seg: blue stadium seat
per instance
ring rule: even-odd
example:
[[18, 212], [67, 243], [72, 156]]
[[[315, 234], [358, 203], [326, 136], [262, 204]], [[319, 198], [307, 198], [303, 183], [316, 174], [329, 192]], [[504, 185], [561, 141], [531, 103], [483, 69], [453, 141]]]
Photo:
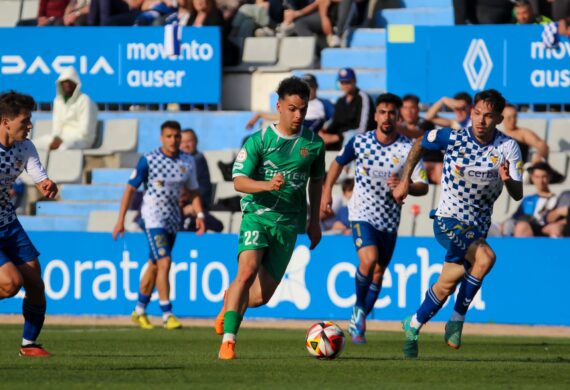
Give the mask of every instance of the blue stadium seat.
[[352, 48], [358, 48], [381, 47], [385, 47], [386, 43], [386, 29], [377, 29], [359, 28], [354, 31], [351, 36], [349, 46]]
[[374, 49], [366, 48], [342, 48], [338, 49], [332, 48], [328, 48], [321, 51], [321, 67], [324, 68], [337, 68], [336, 69], [344, 67], [361, 68], [369, 68], [378, 69], [386, 67], [386, 52], [385, 48], [378, 48]]
[[106, 168], [102, 169], [92, 169], [91, 183], [94, 184], [122, 185], [126, 184], [130, 176], [133, 171], [132, 169], [109, 169]]
[[454, 17], [453, 8], [415, 8], [411, 9], [386, 9], [376, 13], [376, 26], [383, 27], [390, 24], [403, 24], [421, 26], [449, 26], [454, 25]]
[[[366, 91], [386, 91], [386, 74], [384, 70], [355, 69], [358, 87]], [[319, 97], [322, 90], [338, 90], [339, 88], [337, 84], [337, 69], [330, 70], [313, 70], [308, 71], [316, 76], [319, 87]], [[303, 75], [306, 71], [294, 71], [294, 75], [299, 76]]]
[[68, 185], [70, 184], [62, 186], [60, 195], [63, 201], [120, 201], [125, 188], [124, 185], [79, 185]]
[[403, 6], [406, 8], [448, 8], [453, 7], [453, 0], [402, 0]]
[[86, 231], [87, 223], [87, 217], [68, 216], [64, 217], [60, 216], [55, 217], [53, 216], [19, 216], [18, 218], [23, 227], [27, 231]]
[[91, 211], [98, 210], [119, 210], [120, 202], [69, 202], [59, 201], [55, 202], [51, 201], [41, 201], [36, 203], [36, 214], [39, 216], [82, 216], [86, 218], [88, 217]]

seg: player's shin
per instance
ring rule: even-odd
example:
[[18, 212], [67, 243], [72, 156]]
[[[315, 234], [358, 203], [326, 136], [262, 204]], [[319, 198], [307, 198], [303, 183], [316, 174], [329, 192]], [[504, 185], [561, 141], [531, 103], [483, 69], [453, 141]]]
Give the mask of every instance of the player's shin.
[[372, 282], [369, 287], [364, 303], [364, 310], [367, 316], [368, 316], [373, 309], [378, 297], [381, 290], [381, 284], [376, 283]]
[[466, 273], [462, 282], [460, 286], [454, 310], [455, 311], [451, 320], [456, 321], [463, 321], [467, 311], [475, 296], [479, 290], [482, 284], [482, 280], [477, 278], [470, 274]]
[[24, 324], [22, 346], [30, 345], [34, 344], [40, 334], [45, 318], [46, 306], [45, 302], [42, 304], [31, 304], [28, 299], [23, 299], [23, 315], [25, 320]]
[[428, 322], [441, 308], [447, 299], [447, 297], [441, 300], [437, 297], [433, 289], [433, 285], [427, 290], [425, 298], [420, 307], [414, 316], [412, 317], [411, 326], [418, 329], [424, 324]]

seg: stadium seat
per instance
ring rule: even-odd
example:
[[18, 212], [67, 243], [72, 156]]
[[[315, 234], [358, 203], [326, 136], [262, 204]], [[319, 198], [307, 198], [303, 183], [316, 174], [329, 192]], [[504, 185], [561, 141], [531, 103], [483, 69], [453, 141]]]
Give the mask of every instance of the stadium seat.
[[565, 177], [567, 177], [568, 171], [568, 161], [569, 157], [566, 152], [550, 152], [548, 158], [548, 162], [552, 168]]
[[62, 200], [69, 201], [121, 201], [125, 187], [124, 185], [106, 185], [96, 184], [92, 185], [70, 184], [64, 184], [60, 190], [60, 196]]
[[[18, 21], [18, 17], [20, 8], [20, 2], [11, 0], [0, 0], [0, 7], [1, 10], [0, 15], [0, 26], [7, 27], [13, 27], [16, 23]], [[36, 9], [36, 15], [37, 13], [37, 7]]]
[[538, 136], [544, 140], [546, 140], [547, 120], [544, 118], [520, 118], [517, 122], [519, 127], [527, 128], [535, 132]]
[[316, 39], [315, 37], [286, 37], [281, 39], [279, 53], [278, 62], [273, 66], [266, 66], [257, 68], [261, 71], [268, 72], [276, 72], [289, 71], [293, 69], [301, 69], [313, 67], [315, 61]]
[[86, 156], [103, 156], [112, 154], [118, 152], [134, 152], [137, 150], [138, 136], [138, 119], [134, 119], [110, 119], [105, 122], [105, 127], [103, 133], [103, 137], [101, 145], [99, 148], [83, 150]]
[[36, 120], [33, 126], [32, 135], [32, 141], [33, 141], [43, 136], [48, 135], [52, 133], [53, 123], [54, 122], [50, 119], [40, 119]]
[[100, 169], [93, 169], [91, 176], [91, 184], [106, 184], [125, 185], [133, 171], [132, 169], [121, 168], [117, 169], [102, 168]]
[[446, 8], [453, 7], [453, 0], [402, 0], [402, 5], [406, 8]]
[[[87, 232], [112, 232], [117, 221], [119, 213], [118, 211], [106, 210], [94, 210], [89, 213], [87, 228]], [[128, 210], [126, 214], [124, 223], [126, 231], [139, 231], [138, 225], [133, 228], [134, 220], [138, 213], [136, 210]]]
[[[296, 70], [292, 73], [299, 77], [308, 72], [316, 76], [319, 87], [318, 96], [322, 98], [328, 98], [331, 94], [337, 97], [342, 96], [342, 91], [338, 90], [338, 69], [327, 69], [325, 70], [312, 70], [308, 71], [304, 70]], [[359, 88], [369, 93], [379, 92], [383, 92], [387, 89], [386, 84], [386, 73], [384, 69], [355, 69], [357, 77], [357, 83]], [[336, 97], [332, 100], [336, 101]]]
[[211, 211], [210, 214], [216, 218], [222, 223], [224, 227], [222, 231], [224, 233], [229, 233], [231, 228], [232, 212], [228, 211]]
[[245, 40], [242, 58], [242, 65], [252, 66], [271, 65], [276, 63], [278, 59], [278, 55], [279, 39], [275, 37], [247, 37]]
[[80, 216], [18, 216], [18, 220], [26, 231], [45, 231], [49, 232], [56, 231], [85, 231], [87, 226], [87, 218]]
[[120, 206], [119, 202], [75, 202], [53, 201], [41, 201], [36, 203], [36, 215], [41, 216], [81, 216], [88, 217], [91, 211], [98, 210], [111, 210], [118, 211]]
[[241, 212], [233, 212], [232, 215], [230, 231], [230, 233], [239, 233], [240, 231], [240, 227], [242, 219], [243, 216]]
[[222, 181], [216, 183], [216, 187], [215, 192], [213, 198], [213, 204], [215, 204], [221, 199], [233, 197], [240, 194], [235, 191], [233, 182], [228, 182]]
[[321, 51], [321, 68], [332, 68], [336, 69], [344, 67], [381, 69], [386, 68], [386, 48], [328, 48]]
[[558, 118], [550, 120], [550, 126], [548, 132], [548, 137], [547, 142], [551, 152], [564, 151], [570, 150], [570, 143], [569, 139], [570, 129], [570, 118]]
[[223, 182], [224, 178], [220, 169], [218, 166], [218, 162], [228, 163], [232, 163], [234, 161], [236, 152], [232, 149], [227, 149], [225, 150], [218, 150], [204, 151], [203, 153], [206, 159], [208, 166], [210, 174], [210, 179], [212, 183]]
[[421, 26], [450, 26], [454, 25], [454, 13], [452, 7], [439, 8], [427, 8], [385, 9], [376, 13], [376, 25], [379, 27], [383, 27], [390, 24], [399, 24]]
[[386, 29], [381, 29], [359, 28], [352, 33], [349, 45], [352, 48], [360, 48], [381, 47], [385, 47], [386, 43]]
[[57, 183], [78, 183], [82, 181], [83, 167], [83, 151], [79, 150], [56, 150], [50, 152], [47, 171], [50, 178]]

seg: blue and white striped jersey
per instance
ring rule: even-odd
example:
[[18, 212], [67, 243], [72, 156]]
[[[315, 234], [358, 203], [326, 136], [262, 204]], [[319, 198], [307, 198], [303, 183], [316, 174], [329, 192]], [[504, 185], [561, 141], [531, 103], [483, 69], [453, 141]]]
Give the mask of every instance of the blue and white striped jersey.
[[189, 154], [181, 152], [175, 157], [171, 158], [163, 154], [159, 148], [142, 156], [132, 174], [128, 184], [136, 188], [144, 183], [146, 189], [141, 210], [142, 217], [146, 228], [165, 228], [168, 232], [175, 233], [180, 229], [182, 218], [179, 202], [184, 187], [190, 190], [197, 190], [198, 186], [196, 168], [194, 158]]
[[471, 127], [456, 131], [449, 128], [433, 130], [425, 134], [422, 140], [422, 145], [425, 149], [434, 150], [442, 150], [444, 154], [443, 170], [439, 205], [435, 213], [438, 216], [455, 218], [467, 224], [477, 226], [486, 233], [491, 223], [493, 205], [503, 189], [503, 183], [499, 174], [499, 168], [505, 161], [509, 161], [509, 170], [511, 178], [517, 181], [522, 181], [522, 162], [520, 149], [516, 141], [496, 130], [493, 140], [487, 144], [481, 144], [475, 139]]
[[[391, 191], [386, 181], [394, 174], [401, 177], [407, 156], [412, 148], [412, 140], [400, 134], [392, 144], [383, 144], [376, 138], [376, 131], [370, 131], [352, 138], [341, 151], [336, 159], [337, 163], [346, 165], [355, 159], [355, 185], [352, 197], [349, 202], [349, 221], [364, 221], [369, 223], [377, 229], [386, 232], [397, 232], [400, 222], [401, 206], [394, 201]], [[421, 161], [414, 171], [412, 177], [412, 182], [422, 182], [427, 183], [427, 175]]]

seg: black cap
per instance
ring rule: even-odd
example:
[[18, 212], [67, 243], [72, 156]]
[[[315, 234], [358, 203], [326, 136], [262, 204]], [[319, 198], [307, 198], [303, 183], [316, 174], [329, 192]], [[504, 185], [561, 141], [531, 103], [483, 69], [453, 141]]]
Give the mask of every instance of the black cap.
[[306, 74], [305, 74], [300, 78], [304, 81], [312, 88], [318, 88], [318, 85], [316, 77], [312, 74], [308, 73]]

